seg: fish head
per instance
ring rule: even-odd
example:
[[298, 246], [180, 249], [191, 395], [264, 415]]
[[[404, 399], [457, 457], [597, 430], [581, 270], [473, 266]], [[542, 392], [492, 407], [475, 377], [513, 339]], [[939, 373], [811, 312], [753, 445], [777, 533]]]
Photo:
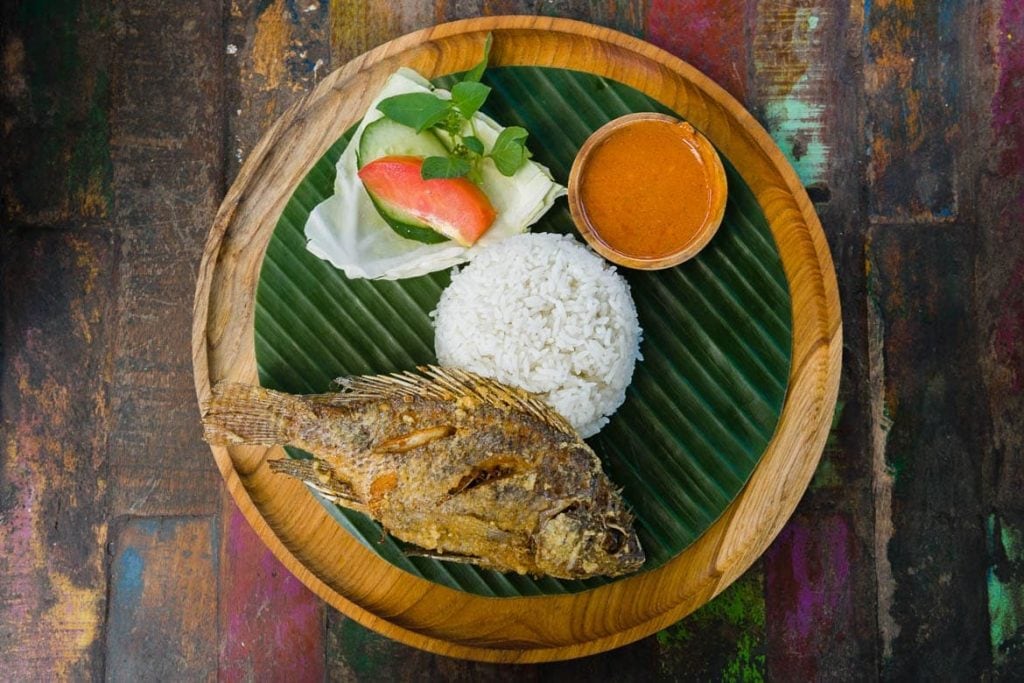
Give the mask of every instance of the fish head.
[[535, 563], [543, 573], [562, 578], [581, 579], [597, 576], [618, 576], [638, 570], [646, 559], [634, 528], [632, 516], [619, 496], [608, 491], [606, 496], [583, 500], [578, 499], [570, 501], [553, 513], [544, 516], [534, 537]]

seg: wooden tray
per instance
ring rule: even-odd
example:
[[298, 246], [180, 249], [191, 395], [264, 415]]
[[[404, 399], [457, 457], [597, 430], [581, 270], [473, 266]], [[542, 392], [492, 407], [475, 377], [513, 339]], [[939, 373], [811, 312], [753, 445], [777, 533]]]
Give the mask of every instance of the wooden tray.
[[331, 75], [275, 123], [253, 151], [221, 206], [204, 253], [196, 294], [193, 348], [197, 391], [200, 401], [209, 395], [211, 380], [257, 381], [253, 333], [254, 299], [263, 255], [281, 211], [308, 169], [365, 111], [370, 97], [398, 66], [410, 66], [430, 78], [467, 69], [477, 60], [485, 33], [494, 32], [493, 66], [549, 66], [589, 72], [632, 86], [682, 114], [704, 132], [743, 175], [763, 209], [780, 252], [792, 300], [793, 349], [788, 392], [776, 433], [746, 487], [717, 522], [684, 552], [657, 569], [582, 593], [526, 598], [485, 598], [419, 579], [388, 564], [341, 529], [302, 484], [271, 475], [264, 460], [278, 448], [213, 448], [215, 459], [235, 500], [261, 537], [289, 569], [329, 603], [366, 626], [408, 644], [452, 656], [503, 662], [543, 661], [587, 655], [628, 643], [665, 627], [705, 603], [748, 568], [780, 530], [806, 488], [826, 439], [838, 388], [841, 353], [841, 326], [835, 274], [819, 222], [796, 176], [767, 134], [736, 101], [696, 70], [664, 52], [635, 38], [576, 21], [502, 16], [457, 22], [410, 34], [371, 51]]

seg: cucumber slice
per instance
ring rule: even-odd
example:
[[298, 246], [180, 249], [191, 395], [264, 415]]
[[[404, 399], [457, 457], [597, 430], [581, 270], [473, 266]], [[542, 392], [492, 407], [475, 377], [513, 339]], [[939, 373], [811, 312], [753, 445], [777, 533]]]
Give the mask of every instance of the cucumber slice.
[[357, 156], [357, 165], [360, 169], [366, 164], [376, 159], [387, 156], [414, 156], [418, 157], [447, 156], [449, 151], [435, 134], [428, 130], [417, 134], [414, 129], [386, 118], [380, 118], [365, 127], [360, 138]]
[[371, 201], [379, 214], [384, 220], [396, 233], [405, 238], [428, 244], [434, 244], [449, 241], [449, 238], [438, 232], [426, 224], [407, 214], [386, 208], [373, 194], [368, 192]]

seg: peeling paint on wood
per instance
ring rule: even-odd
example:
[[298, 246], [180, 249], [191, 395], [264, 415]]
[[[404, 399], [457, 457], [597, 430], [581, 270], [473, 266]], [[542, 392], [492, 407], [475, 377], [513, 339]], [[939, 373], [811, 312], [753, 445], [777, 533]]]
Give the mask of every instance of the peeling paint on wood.
[[836, 106], [832, 85], [836, 55], [835, 42], [841, 28], [841, 14], [833, 3], [816, 0], [789, 0], [781, 2], [759, 2], [756, 9], [756, 20], [753, 36], [753, 53], [756, 95], [765, 125], [800, 177], [804, 185], [827, 183], [832, 132], [825, 129], [836, 116], [830, 109]]
[[990, 620], [990, 636], [994, 669], [997, 674], [1008, 676], [1024, 672], [1024, 523], [1024, 519], [1018, 514], [1015, 521], [993, 514], [986, 519], [987, 545], [989, 564], [987, 575], [988, 609]]
[[958, 168], [957, 145], [961, 138], [959, 94], [961, 69], [956, 50], [958, 25], [955, 19], [962, 5], [958, 1], [918, 2], [911, 0], [875, 0], [865, 4], [865, 88], [869, 101], [867, 113], [867, 143], [869, 150], [870, 213], [872, 221], [883, 223], [953, 221], [958, 215], [957, 180]]
[[321, 681], [325, 675], [324, 620], [323, 603], [283, 566], [255, 533], [226, 492], [223, 500], [218, 590], [220, 634], [220, 665], [218, 679], [227, 681], [282, 680]]
[[764, 556], [765, 571], [766, 620], [769, 624], [768, 670], [773, 680], [816, 680], [830, 675], [839, 678], [856, 677], [856, 669], [838, 669], [836, 665], [855, 666], [862, 648], [858, 643], [858, 630], [849, 628], [856, 620], [857, 602], [867, 597], [859, 594], [852, 579], [852, 568], [858, 559], [852, 521], [841, 514], [823, 514], [810, 517], [799, 515], [788, 524]]
[[216, 533], [213, 518], [130, 518], [114, 536], [110, 575], [110, 593], [106, 635], [106, 680], [131, 682], [143, 680], [214, 680], [217, 672], [217, 623], [209, 610], [217, 601], [215, 558]]
[[7, 232], [3, 237], [3, 347], [6, 352], [2, 396], [5, 442], [0, 459], [0, 658], [5, 663], [2, 676], [15, 680], [96, 679], [102, 670], [101, 645], [106, 590], [104, 547], [108, 532], [104, 506], [108, 493], [106, 438], [112, 287], [110, 273], [117, 248], [108, 234], [92, 231], [76, 234], [42, 228]]
[[26, 0], [20, 3], [6, 3], [0, 11], [0, 27], [6, 27], [0, 75], [0, 109], [7, 110], [0, 133], [0, 146], [19, 170], [0, 176], [1, 215], [18, 222], [48, 227], [72, 220], [91, 222], [105, 217], [112, 205], [108, 110], [109, 94], [109, 48], [103, 37], [109, 28], [107, 3], [84, 0]]
[[714, 80], [742, 102], [746, 100], [747, 90], [748, 53], [747, 25], [744, 3], [722, 3], [715, 0], [650, 0], [646, 16], [645, 39], [690, 63]]
[[236, 175], [242, 162], [268, 126], [304, 93], [312, 89], [321, 77], [331, 70], [329, 0], [258, 2], [254, 0], [233, 0], [226, 30], [227, 41], [224, 51], [227, 72], [225, 97], [227, 105], [229, 143], [226, 148], [227, 177], [229, 181]]

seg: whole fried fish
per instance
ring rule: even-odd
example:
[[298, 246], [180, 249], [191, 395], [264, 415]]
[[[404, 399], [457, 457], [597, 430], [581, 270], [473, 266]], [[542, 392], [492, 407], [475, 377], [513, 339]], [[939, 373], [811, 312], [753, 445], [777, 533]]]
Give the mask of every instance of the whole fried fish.
[[316, 455], [314, 460], [271, 460], [271, 469], [302, 479], [337, 504], [369, 514], [396, 538], [431, 552], [438, 559], [471, 562], [491, 569], [575, 579], [619, 575], [637, 570], [645, 560], [628, 510], [601, 468], [600, 461], [567, 421], [540, 399], [524, 391], [467, 372], [430, 366], [419, 369], [424, 374], [406, 373], [341, 379], [339, 393], [296, 396], [236, 383], [218, 383], [204, 411], [205, 439], [212, 444], [291, 444]]

